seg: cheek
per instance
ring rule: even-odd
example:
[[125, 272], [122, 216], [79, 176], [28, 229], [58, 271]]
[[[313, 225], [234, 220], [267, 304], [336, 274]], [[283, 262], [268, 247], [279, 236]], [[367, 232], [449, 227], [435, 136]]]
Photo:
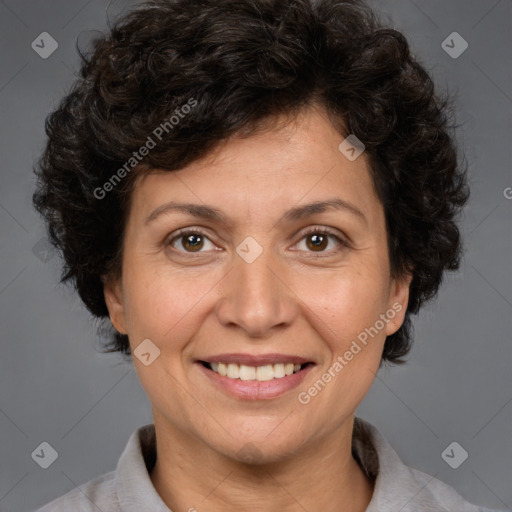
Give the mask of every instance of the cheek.
[[317, 273], [313, 276], [298, 278], [292, 287], [305, 305], [304, 314], [308, 314], [309, 320], [322, 335], [324, 340], [328, 340], [333, 347], [341, 351], [364, 330], [374, 325], [380, 314], [384, 312], [387, 306], [388, 292], [388, 282], [378, 268], [372, 272], [346, 267], [333, 270], [324, 274]]
[[[304, 298], [304, 315], [308, 315], [308, 322], [321, 339], [324, 350], [324, 358], [321, 370], [309, 384], [309, 387], [304, 387], [298, 397], [299, 404], [310, 404], [318, 414], [319, 421], [318, 430], [335, 428], [346, 416], [347, 412], [354, 412], [367, 393], [373, 382], [377, 373], [386, 336], [385, 329], [371, 330], [385, 310], [387, 293], [386, 282], [374, 274], [353, 272], [346, 268], [323, 279], [313, 279], [297, 294]], [[329, 421], [325, 422], [324, 413], [329, 415]]]
[[199, 320], [197, 316], [202, 314], [202, 301], [212, 290], [213, 285], [218, 280], [213, 273], [197, 275], [190, 274], [186, 275], [182, 272], [176, 271], [171, 272], [167, 269], [146, 267], [142, 263], [134, 266], [127, 283], [126, 292], [128, 299], [126, 306], [126, 315], [130, 334], [134, 341], [149, 338], [162, 345], [172, 339], [179, 347], [179, 340], [185, 337], [185, 333], [191, 332]]

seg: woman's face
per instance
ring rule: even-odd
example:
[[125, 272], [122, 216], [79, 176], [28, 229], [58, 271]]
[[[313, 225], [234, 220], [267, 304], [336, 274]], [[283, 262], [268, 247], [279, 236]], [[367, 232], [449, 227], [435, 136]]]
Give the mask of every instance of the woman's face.
[[[156, 426], [174, 435], [191, 436], [219, 454], [243, 459], [249, 445], [262, 460], [274, 461], [333, 436], [351, 422], [353, 414], [367, 392], [378, 369], [386, 336], [395, 332], [402, 323], [408, 299], [409, 279], [391, 281], [383, 208], [374, 191], [365, 153], [351, 162], [338, 148], [343, 139], [320, 111], [309, 109], [285, 128], [227, 141], [208, 157], [176, 172], [154, 172], [137, 181], [126, 229], [121, 281], [106, 284], [105, 293], [112, 321], [120, 332], [128, 333], [138, 376], [152, 403]], [[296, 373], [285, 375], [291, 364], [305, 365]]]

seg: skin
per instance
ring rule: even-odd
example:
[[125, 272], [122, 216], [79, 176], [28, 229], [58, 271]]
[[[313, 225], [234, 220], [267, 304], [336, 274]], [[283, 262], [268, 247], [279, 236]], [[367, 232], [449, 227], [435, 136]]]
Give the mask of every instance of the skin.
[[[134, 357], [135, 368], [152, 404], [157, 441], [158, 460], [150, 476], [158, 493], [173, 511], [199, 510], [294, 511], [312, 510], [357, 512], [366, 510], [374, 488], [351, 455], [351, 440], [355, 410], [364, 398], [377, 373], [386, 336], [395, 332], [402, 324], [409, 294], [410, 276], [391, 280], [383, 208], [375, 193], [365, 154], [350, 162], [337, 148], [344, 137], [331, 126], [323, 109], [308, 107], [293, 121], [248, 137], [228, 139], [208, 156], [176, 172], [153, 172], [138, 179], [126, 227], [121, 279], [105, 281], [105, 297], [112, 322], [118, 331], [129, 335], [132, 351], [147, 337], [162, 351], [148, 367]], [[229, 396], [210, 382], [194, 361], [217, 354], [236, 353], [256, 354], [281, 353], [303, 356], [316, 363], [299, 387], [268, 400], [246, 400]], [[298, 403], [298, 393], [306, 390], [344, 354], [358, 335], [396, 304], [403, 308], [308, 404]], [[230, 225], [195, 217], [180, 211], [166, 212], [145, 226], [145, 219], [158, 207], [170, 201], [210, 205], [226, 213]], [[278, 222], [283, 213], [292, 207], [337, 197], [349, 202], [363, 213], [364, 219], [347, 211], [329, 210], [289, 222]], [[240, 257], [235, 248], [249, 235], [262, 247], [263, 253], [251, 264]], [[319, 250], [304, 233], [307, 227], [331, 228], [346, 246], [331, 237]], [[178, 229], [192, 226], [204, 232], [199, 252], [191, 250], [186, 237], [175, 238]], [[239, 451], [250, 442], [258, 455], [257, 463], [245, 463]]]

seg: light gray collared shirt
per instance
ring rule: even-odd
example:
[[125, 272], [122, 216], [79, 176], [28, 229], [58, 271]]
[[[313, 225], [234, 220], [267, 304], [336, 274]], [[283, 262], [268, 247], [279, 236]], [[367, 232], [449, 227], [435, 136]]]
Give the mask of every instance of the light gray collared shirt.
[[[375, 484], [373, 496], [366, 512], [494, 512], [490, 509], [469, 504], [451, 487], [421, 471], [406, 466], [379, 431], [372, 425], [359, 418], [355, 418], [352, 453], [364, 471]], [[172, 512], [164, 503], [153, 486], [150, 477], [150, 473], [156, 461], [155, 429], [153, 424], [148, 424], [137, 429], [131, 436], [119, 460], [116, 470], [97, 477], [40, 508], [37, 512]]]

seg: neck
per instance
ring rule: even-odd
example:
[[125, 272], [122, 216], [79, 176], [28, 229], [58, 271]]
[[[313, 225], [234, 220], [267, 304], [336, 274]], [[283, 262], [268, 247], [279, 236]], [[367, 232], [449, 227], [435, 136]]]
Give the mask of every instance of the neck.
[[352, 456], [351, 449], [353, 417], [330, 437], [280, 462], [256, 465], [244, 464], [220, 454], [197, 439], [172, 429], [155, 415], [155, 428], [157, 440], [157, 461], [150, 476], [156, 490], [170, 510], [207, 510], [211, 512], [242, 510], [249, 512], [293, 512], [307, 510], [321, 510], [325, 512], [365, 512], [373, 492], [373, 484], [367, 477]]

